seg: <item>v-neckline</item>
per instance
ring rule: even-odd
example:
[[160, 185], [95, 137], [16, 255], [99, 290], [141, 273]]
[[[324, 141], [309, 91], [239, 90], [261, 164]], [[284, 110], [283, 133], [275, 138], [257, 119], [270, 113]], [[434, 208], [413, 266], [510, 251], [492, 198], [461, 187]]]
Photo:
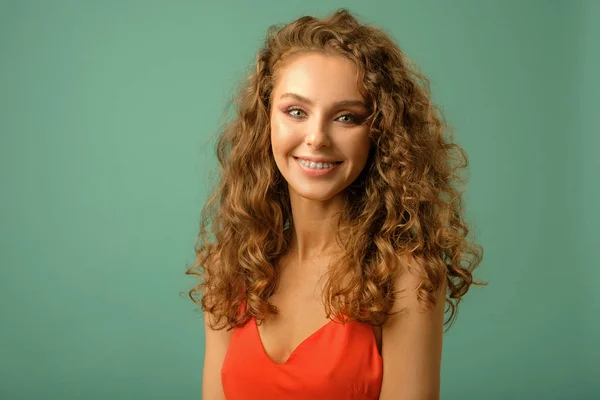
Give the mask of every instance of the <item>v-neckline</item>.
[[251, 320], [254, 325], [254, 329], [258, 340], [258, 344], [260, 345], [261, 351], [265, 358], [273, 365], [277, 367], [282, 367], [286, 366], [289, 362], [295, 355], [301, 347], [310, 340], [325, 331], [331, 324], [336, 322], [335, 318], [330, 320], [299, 343], [294, 349], [283, 363], [279, 364], [272, 360], [270, 356], [268, 355], [259, 332], [258, 326], [254, 317], [252, 317]]

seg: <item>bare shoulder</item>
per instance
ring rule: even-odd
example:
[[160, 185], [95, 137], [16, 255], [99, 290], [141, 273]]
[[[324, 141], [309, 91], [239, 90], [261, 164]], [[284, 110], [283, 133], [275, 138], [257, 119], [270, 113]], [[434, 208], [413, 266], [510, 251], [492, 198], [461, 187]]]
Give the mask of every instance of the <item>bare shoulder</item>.
[[221, 329], [223, 330], [213, 330], [210, 326], [209, 321], [214, 322], [214, 317], [210, 314], [204, 311], [205, 343], [205, 351], [202, 384], [202, 398], [209, 400], [221, 400], [225, 399], [221, 379], [221, 371], [225, 357], [231, 338], [233, 334], [233, 330]]
[[[439, 289], [434, 295], [436, 302], [432, 307], [426, 307], [421, 304], [418, 297], [418, 291], [423, 279], [419, 274], [413, 271], [423, 270], [423, 265], [412, 265], [417, 268], [405, 269], [394, 279], [396, 295], [396, 299], [391, 312], [396, 314], [389, 317], [382, 329], [382, 354], [384, 365], [384, 373], [380, 400], [395, 399], [421, 399], [425, 400], [439, 399], [440, 375], [446, 287], [444, 279]], [[423, 263], [413, 258], [410, 263]]]

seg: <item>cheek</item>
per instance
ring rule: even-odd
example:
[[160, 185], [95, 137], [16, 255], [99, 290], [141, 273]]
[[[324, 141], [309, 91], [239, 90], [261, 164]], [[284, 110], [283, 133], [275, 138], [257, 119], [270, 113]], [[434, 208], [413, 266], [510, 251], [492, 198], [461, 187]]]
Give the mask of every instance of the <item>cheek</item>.
[[280, 148], [280, 134], [276, 127], [272, 125], [271, 130], [271, 135], [270, 135], [272, 151], [275, 157], [277, 157], [277, 154]]
[[366, 162], [370, 149], [371, 144], [369, 139], [368, 134], [363, 134], [358, 137], [352, 142], [352, 146], [348, 150], [349, 154], [352, 154], [352, 157], [362, 164]]
[[286, 154], [280, 154], [283, 152], [288, 152], [295, 147], [294, 139], [294, 135], [292, 130], [285, 124], [276, 118], [271, 121], [271, 142], [273, 151], [275, 156], [283, 156]]
[[273, 123], [271, 125], [271, 150], [274, 158], [279, 167], [281, 167], [281, 162], [283, 162], [283, 159], [288, 151], [284, 134], [280, 125], [281, 124]]

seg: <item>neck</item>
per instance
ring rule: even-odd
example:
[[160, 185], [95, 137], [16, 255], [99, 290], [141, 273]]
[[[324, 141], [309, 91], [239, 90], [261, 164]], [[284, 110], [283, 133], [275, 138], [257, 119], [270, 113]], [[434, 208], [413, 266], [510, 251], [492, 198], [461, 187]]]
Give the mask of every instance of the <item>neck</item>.
[[293, 222], [292, 239], [288, 254], [295, 264], [300, 266], [331, 259], [332, 255], [337, 254], [342, 250], [336, 240], [337, 232], [337, 225], [339, 218], [339, 213], [343, 205], [343, 199], [341, 194], [331, 199], [324, 201], [313, 200], [304, 198], [290, 190], [290, 198]]

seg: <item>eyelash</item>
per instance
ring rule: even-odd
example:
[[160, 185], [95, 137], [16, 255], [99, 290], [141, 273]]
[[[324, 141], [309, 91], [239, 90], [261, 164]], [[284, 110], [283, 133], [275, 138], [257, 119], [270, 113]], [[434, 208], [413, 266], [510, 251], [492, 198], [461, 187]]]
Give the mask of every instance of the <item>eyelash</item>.
[[[357, 116], [351, 113], [347, 113], [339, 116], [338, 118], [340, 117], [344, 117], [348, 116], [352, 118], [352, 121], [346, 122], [343, 123], [350, 124], [357, 124], [359, 123], [358, 118]], [[288, 114], [292, 111], [300, 111], [304, 113], [304, 112], [305, 111], [300, 108], [296, 107], [290, 107], [285, 110], [285, 113], [291, 116], [290, 114]], [[297, 119], [299, 118], [292, 116], [292, 118]]]

